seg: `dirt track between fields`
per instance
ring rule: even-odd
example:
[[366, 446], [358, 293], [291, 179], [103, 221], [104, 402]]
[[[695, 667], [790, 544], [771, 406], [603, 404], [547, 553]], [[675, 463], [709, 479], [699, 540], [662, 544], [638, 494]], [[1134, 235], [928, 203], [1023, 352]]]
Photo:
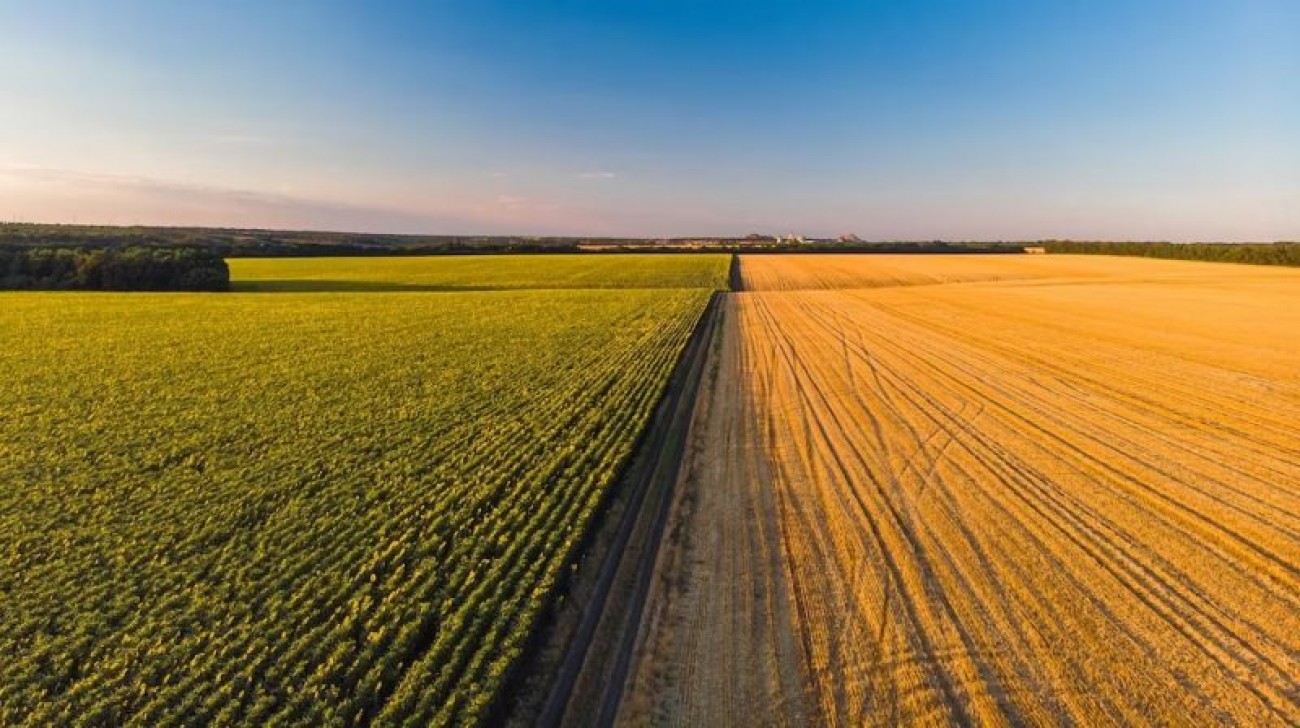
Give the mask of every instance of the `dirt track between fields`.
[[688, 456], [620, 721], [627, 724], [716, 725], [972, 723], [989, 724], [1296, 724], [1300, 717], [1300, 270], [1132, 259], [1061, 257], [940, 258], [763, 256], [743, 259], [741, 274], [751, 292], [728, 295], [712, 387], [700, 393]]

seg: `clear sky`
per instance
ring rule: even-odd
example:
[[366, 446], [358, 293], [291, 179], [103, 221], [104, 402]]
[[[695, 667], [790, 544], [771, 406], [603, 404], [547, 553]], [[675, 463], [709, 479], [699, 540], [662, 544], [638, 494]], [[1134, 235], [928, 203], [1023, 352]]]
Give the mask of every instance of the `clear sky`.
[[1034, 239], [1047, 237], [1200, 240], [1300, 239], [1300, 3], [1293, 0], [789, 0], [571, 0], [566, 2], [263, 0], [0, 0], [0, 219], [56, 222], [225, 225], [411, 232], [643, 235], [852, 232], [869, 239]]

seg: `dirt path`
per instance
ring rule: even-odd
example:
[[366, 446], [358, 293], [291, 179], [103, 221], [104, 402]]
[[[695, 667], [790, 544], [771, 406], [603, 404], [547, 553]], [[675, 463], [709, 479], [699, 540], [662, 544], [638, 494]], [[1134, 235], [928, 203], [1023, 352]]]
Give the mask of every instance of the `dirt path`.
[[[1300, 272], [1160, 261], [1088, 261], [1089, 279], [1079, 278], [1079, 258], [1064, 259], [1054, 282], [1049, 262], [999, 278], [995, 261], [971, 259], [972, 269], [945, 270], [958, 284], [848, 289], [849, 262], [832, 259], [833, 273], [820, 274], [815, 260], [795, 260], [799, 285], [783, 285], [781, 260], [769, 256], [741, 270], [748, 283], [780, 290], [730, 295], [714, 388], [697, 410], [691, 467], [681, 484], [671, 547], [666, 553], [622, 722], [693, 725], [766, 724], [1300, 724], [1300, 289]], [[887, 276], [904, 281], [917, 261], [888, 261]], [[795, 290], [822, 276], [841, 290]], [[880, 271], [866, 267], [863, 280], [880, 281]]]
[[650, 598], [651, 605], [620, 722], [625, 724], [662, 723], [723, 726], [748, 715], [770, 725], [808, 724], [803, 647], [798, 644], [788, 601], [787, 566], [781, 549], [780, 522], [768, 463], [760, 451], [762, 439], [743, 371], [744, 357], [732, 294], [724, 300], [723, 321], [690, 434], [691, 444]]

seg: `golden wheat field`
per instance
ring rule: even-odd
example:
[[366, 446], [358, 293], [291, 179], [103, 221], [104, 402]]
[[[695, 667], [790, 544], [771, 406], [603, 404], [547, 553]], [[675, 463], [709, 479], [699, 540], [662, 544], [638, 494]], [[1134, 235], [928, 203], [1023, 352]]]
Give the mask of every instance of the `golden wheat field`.
[[744, 256], [740, 263], [745, 292], [728, 295], [711, 391], [702, 393], [690, 435], [692, 439], [621, 719], [625, 724], [803, 724], [1295, 725], [1300, 715], [1300, 270], [1217, 264], [1075, 256]]

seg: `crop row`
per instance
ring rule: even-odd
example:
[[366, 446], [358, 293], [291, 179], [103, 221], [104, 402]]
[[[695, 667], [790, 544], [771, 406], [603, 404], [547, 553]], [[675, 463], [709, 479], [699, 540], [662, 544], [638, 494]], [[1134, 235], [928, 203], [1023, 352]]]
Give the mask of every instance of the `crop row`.
[[726, 289], [729, 254], [601, 254], [495, 255], [335, 258], [234, 258], [229, 261], [234, 289], [245, 291], [299, 291], [454, 290], [515, 289], [693, 288]]
[[494, 700], [618, 468], [628, 456], [709, 293], [676, 290], [257, 296], [62, 296], [56, 307], [42, 294], [8, 294], [0, 318], [1, 366], [15, 375], [0, 383], [0, 598], [0, 723], [114, 725], [464, 724], [481, 720]]

